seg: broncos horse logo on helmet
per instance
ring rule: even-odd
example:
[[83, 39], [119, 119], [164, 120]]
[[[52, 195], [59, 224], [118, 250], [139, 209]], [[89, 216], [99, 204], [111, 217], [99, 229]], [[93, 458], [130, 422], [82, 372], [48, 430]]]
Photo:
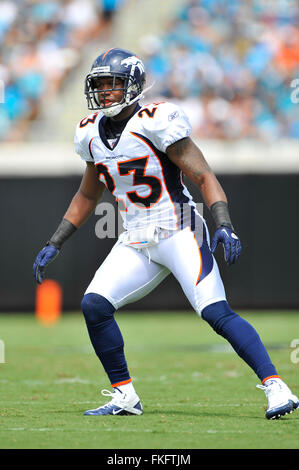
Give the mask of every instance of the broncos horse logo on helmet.
[[[140, 74], [145, 73], [145, 70], [144, 65], [140, 59], [138, 57], [134, 56], [131, 56], [127, 58], [122, 60], [121, 63], [123, 65], [126, 67], [133, 66], [134, 68], [137, 67], [139, 68]], [[131, 72], [132, 74], [132, 70], [131, 68]]]
[[[145, 81], [146, 77], [144, 64], [134, 53], [120, 48], [112, 48], [98, 56], [92, 65], [90, 73], [86, 76], [85, 83], [85, 93], [89, 109], [94, 110], [101, 110], [106, 116], [111, 117], [115, 116], [121, 112], [124, 108], [139, 100], [143, 97], [143, 93], [148, 89], [144, 90]], [[101, 105], [98, 98], [99, 93], [103, 93], [106, 91], [97, 87], [97, 78], [109, 77], [113, 78], [111, 91], [116, 88], [115, 85], [116, 79], [121, 79], [123, 83], [123, 96], [121, 101], [107, 106], [104, 104]]]

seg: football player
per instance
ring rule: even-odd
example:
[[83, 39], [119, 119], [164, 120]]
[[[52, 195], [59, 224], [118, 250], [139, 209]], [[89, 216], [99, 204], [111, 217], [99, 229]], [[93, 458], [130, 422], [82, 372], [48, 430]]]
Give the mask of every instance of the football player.
[[[148, 295], [171, 271], [177, 279], [194, 310], [233, 346], [235, 351], [255, 372], [268, 399], [267, 419], [273, 419], [292, 412], [299, 404], [298, 399], [281, 379], [255, 329], [232, 310], [228, 304], [216, 261], [213, 255], [219, 243], [223, 245], [227, 265], [235, 264], [241, 252], [241, 244], [231, 222], [226, 195], [203, 155], [190, 136], [191, 130], [189, 120], [180, 107], [168, 102], [149, 104], [143, 107], [139, 103], [145, 92], [145, 68], [141, 60], [132, 52], [118, 48], [112, 48], [99, 55], [94, 62], [85, 80], [85, 93], [91, 114], [80, 121], [76, 128], [75, 139], [75, 150], [87, 164], [81, 183], [56, 231], [38, 254], [33, 267], [34, 277], [39, 284], [43, 281], [46, 266], [56, 258], [66, 240], [86, 221], [97, 205], [105, 189], [109, 190], [118, 202], [125, 229], [104, 262], [96, 272], [82, 299], [82, 308], [91, 342], [109, 378], [113, 391], [105, 390], [101, 393], [111, 397], [109, 402], [83, 414], [91, 416], [118, 414], [142, 414], [143, 410], [140, 399], [133, 385], [124, 354], [124, 340], [114, 317], [115, 310]], [[207, 227], [183, 181], [183, 174], [187, 175], [198, 187], [215, 221], [216, 230], [211, 245]]]

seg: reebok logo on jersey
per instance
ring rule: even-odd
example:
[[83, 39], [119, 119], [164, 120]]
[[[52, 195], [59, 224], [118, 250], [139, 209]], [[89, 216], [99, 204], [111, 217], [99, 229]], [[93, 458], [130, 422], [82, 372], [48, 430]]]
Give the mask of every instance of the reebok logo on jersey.
[[178, 117], [179, 115], [178, 111], [175, 111], [169, 115], [168, 116], [168, 121], [171, 121]]

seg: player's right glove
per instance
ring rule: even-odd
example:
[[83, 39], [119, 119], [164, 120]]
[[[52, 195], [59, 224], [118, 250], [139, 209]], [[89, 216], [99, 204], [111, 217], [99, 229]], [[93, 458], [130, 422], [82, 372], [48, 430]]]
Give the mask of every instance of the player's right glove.
[[48, 242], [44, 248], [39, 252], [33, 265], [33, 275], [37, 283], [41, 284], [43, 280], [45, 273], [45, 268], [57, 257], [59, 253], [59, 249], [57, 248], [53, 245]]
[[77, 229], [71, 222], [64, 218], [59, 225], [56, 231], [52, 236], [45, 246], [38, 254], [34, 263], [33, 268], [33, 275], [37, 283], [41, 284], [43, 280], [45, 272], [45, 268], [57, 257], [63, 244]]

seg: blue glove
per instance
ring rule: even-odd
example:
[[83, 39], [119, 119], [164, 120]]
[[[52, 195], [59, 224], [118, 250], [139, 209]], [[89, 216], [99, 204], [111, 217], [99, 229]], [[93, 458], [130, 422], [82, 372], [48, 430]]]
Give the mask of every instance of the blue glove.
[[58, 248], [57, 248], [53, 245], [49, 245], [47, 244], [38, 254], [35, 261], [33, 265], [33, 275], [37, 283], [41, 284], [42, 283], [45, 272], [45, 268], [58, 256], [59, 252]]
[[219, 243], [222, 243], [224, 248], [224, 255], [226, 263], [230, 265], [235, 263], [239, 257], [242, 249], [241, 243], [239, 238], [232, 229], [226, 226], [220, 226], [216, 231], [213, 238], [211, 246], [211, 252], [214, 254]]

